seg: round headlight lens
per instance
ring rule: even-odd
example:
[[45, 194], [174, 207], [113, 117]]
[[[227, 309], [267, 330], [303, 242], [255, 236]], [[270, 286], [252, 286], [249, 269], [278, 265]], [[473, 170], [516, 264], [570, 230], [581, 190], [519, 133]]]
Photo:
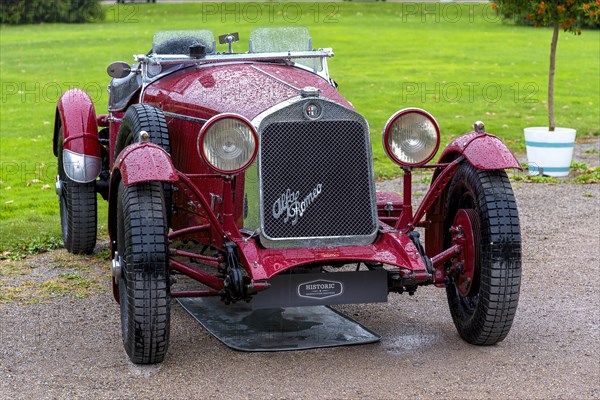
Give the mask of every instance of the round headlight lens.
[[201, 130], [198, 140], [198, 151], [201, 157], [211, 168], [220, 173], [229, 174], [240, 172], [249, 166], [254, 160], [257, 150], [257, 136], [256, 132], [249, 121], [240, 115], [232, 114], [220, 114], [207, 121]]
[[440, 137], [439, 127], [435, 119], [430, 114], [423, 110], [419, 109], [405, 109], [394, 114], [388, 121], [384, 129], [383, 139], [385, 149], [389, 157], [395, 162], [403, 166], [418, 166], [426, 163], [433, 158], [439, 147]]

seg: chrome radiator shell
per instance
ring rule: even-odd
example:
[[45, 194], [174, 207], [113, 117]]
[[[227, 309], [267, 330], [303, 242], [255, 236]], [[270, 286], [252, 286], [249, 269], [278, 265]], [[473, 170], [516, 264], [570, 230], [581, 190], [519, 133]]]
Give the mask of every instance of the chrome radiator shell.
[[318, 98], [307, 98], [292, 101], [262, 117], [258, 126], [259, 139], [258, 168], [259, 229], [261, 244], [268, 248], [286, 248], [363, 245], [372, 243], [376, 236], [378, 226], [372, 155], [368, 123], [362, 116], [354, 111], [327, 100]]

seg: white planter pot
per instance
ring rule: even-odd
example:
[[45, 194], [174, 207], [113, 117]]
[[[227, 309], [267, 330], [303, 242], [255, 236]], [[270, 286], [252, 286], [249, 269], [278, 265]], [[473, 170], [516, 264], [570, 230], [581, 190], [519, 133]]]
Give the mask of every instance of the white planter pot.
[[556, 177], [568, 176], [572, 157], [576, 133], [576, 129], [556, 127], [554, 132], [550, 132], [548, 127], [530, 127], [524, 129], [529, 170], [533, 172], [537, 171], [544, 175]]

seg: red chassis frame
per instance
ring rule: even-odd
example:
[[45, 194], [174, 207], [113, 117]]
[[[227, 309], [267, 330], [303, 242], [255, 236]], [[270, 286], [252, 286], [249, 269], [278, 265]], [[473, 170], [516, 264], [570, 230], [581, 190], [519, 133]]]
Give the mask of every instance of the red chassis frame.
[[[441, 287], [445, 285], [448, 272], [443, 269], [446, 262], [462, 254], [461, 260], [469, 269], [469, 256], [474, 250], [473, 236], [461, 233], [460, 228], [453, 230], [451, 246], [443, 251], [443, 224], [436, 222], [443, 218], [442, 204], [446, 189], [460, 164], [466, 160], [480, 169], [520, 168], [518, 161], [498, 138], [484, 132], [472, 132], [458, 138], [445, 148], [438, 164], [425, 165], [418, 168], [435, 168], [433, 183], [416, 210], [411, 206], [412, 190], [411, 168], [404, 168], [403, 195], [400, 215], [393, 217], [380, 214], [380, 227], [376, 240], [370, 245], [311, 248], [275, 249], [261, 247], [255, 238], [241, 233], [237, 219], [233, 194], [237, 185], [235, 178], [214, 174], [187, 174], [176, 170], [167, 154], [159, 147], [150, 143], [135, 143], [124, 149], [113, 166], [111, 191], [121, 179], [126, 186], [145, 181], [170, 181], [175, 190], [184, 194], [184, 198], [197, 209], [201, 209], [208, 222], [169, 232], [169, 240], [193, 239], [225, 252], [229, 243], [235, 243], [239, 260], [249, 278], [246, 282], [245, 292], [248, 296], [268, 288], [270, 278], [288, 269], [304, 265], [338, 265], [349, 262], [381, 263], [394, 267], [388, 270], [388, 276], [395, 276], [395, 280], [389, 280], [389, 290], [414, 290], [419, 285], [433, 284]], [[212, 256], [174, 249], [170, 249], [170, 266], [175, 270], [208, 286], [209, 290], [171, 291], [171, 297], [198, 297], [222, 295], [226, 279], [221, 277], [227, 266], [224, 255]], [[201, 178], [219, 179], [222, 185], [220, 214], [215, 213], [211, 202], [192, 180]], [[426, 227], [428, 258], [408, 235], [415, 227]], [[214, 275], [173, 257], [188, 257], [215, 269]], [[154, 168], [140, 170], [139, 166], [147, 164], [150, 158]], [[110, 226], [109, 231], [114, 238], [116, 227]], [[394, 194], [384, 194], [383, 198], [398, 197]], [[116, 200], [111, 192], [111, 202]]]
[[[477, 129], [459, 137], [445, 148], [437, 164], [424, 165], [417, 168], [435, 168], [432, 184], [415, 212], [411, 204], [412, 192], [411, 168], [404, 168], [403, 193], [401, 202], [396, 194], [383, 194], [382, 200], [394, 199], [401, 209], [400, 214], [388, 215], [380, 210], [380, 228], [376, 240], [370, 245], [312, 248], [270, 249], [261, 247], [253, 237], [249, 237], [240, 231], [239, 200], [234, 201], [233, 193], [243, 188], [244, 173], [230, 178], [214, 173], [183, 173], [175, 168], [170, 157], [162, 148], [150, 143], [137, 143], [124, 148], [111, 166], [111, 180], [109, 198], [109, 234], [113, 240], [116, 234], [114, 207], [116, 203], [116, 189], [120, 180], [126, 185], [147, 181], [169, 181], [197, 209], [202, 210], [205, 223], [185, 222], [186, 227], [169, 233], [169, 240], [193, 239], [225, 252], [226, 244], [232, 241], [236, 246], [240, 263], [250, 278], [246, 288], [248, 295], [267, 288], [269, 278], [291, 268], [304, 265], [327, 265], [351, 262], [383, 263], [397, 268], [389, 273], [398, 277], [390, 286], [390, 290], [415, 287], [423, 284], [445, 285], [447, 273], [443, 265], [458, 254], [469, 254], [474, 250], [472, 241], [455, 239], [449, 248], [444, 249], [443, 208], [446, 188], [463, 159], [482, 170], [520, 168], [520, 164], [500, 139]], [[100, 114], [96, 119], [92, 103], [82, 91], [70, 91], [61, 98], [57, 112], [57, 119], [61, 119], [66, 148], [71, 148], [78, 153], [95, 156], [100, 154], [101, 146], [94, 132], [100, 127], [109, 127], [111, 133], [109, 147], [113, 151], [121, 113], [115, 113], [116, 120]], [[224, 287], [224, 278], [220, 277], [227, 265], [224, 256], [217, 257], [171, 249], [171, 268], [207, 285], [211, 290], [181, 292], [173, 291], [172, 297], [217, 296]], [[211, 192], [221, 194], [219, 216], [214, 212], [205, 190], [201, 191], [193, 181], [210, 179]], [[425, 227], [426, 254], [406, 235], [416, 227]], [[215, 269], [215, 274], [208, 273], [173, 257], [189, 257]], [[461, 261], [466, 261], [469, 257], [463, 256]], [[55, 131], [55, 152], [57, 147]], [[452, 236], [462, 236], [456, 232]]]

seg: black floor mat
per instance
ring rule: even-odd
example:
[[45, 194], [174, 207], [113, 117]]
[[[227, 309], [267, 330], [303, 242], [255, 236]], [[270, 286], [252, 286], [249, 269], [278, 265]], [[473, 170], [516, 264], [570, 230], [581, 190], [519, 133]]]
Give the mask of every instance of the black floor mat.
[[240, 303], [225, 305], [217, 298], [181, 298], [177, 301], [206, 329], [218, 339], [230, 348], [241, 351], [255, 352], [301, 350], [319, 348], [372, 343], [379, 341], [380, 337], [346, 316], [326, 306], [297, 307], [253, 310], [249, 303]]

